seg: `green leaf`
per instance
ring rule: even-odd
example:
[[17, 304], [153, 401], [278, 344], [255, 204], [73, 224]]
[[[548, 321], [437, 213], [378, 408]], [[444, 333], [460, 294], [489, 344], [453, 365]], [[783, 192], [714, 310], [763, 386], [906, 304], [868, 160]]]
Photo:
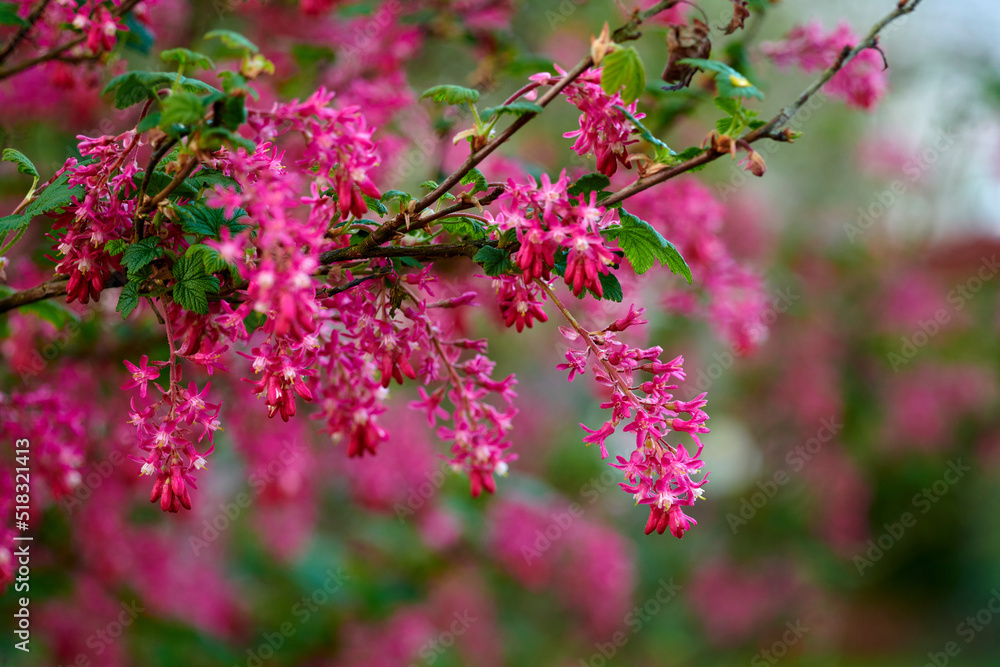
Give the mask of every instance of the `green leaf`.
[[620, 282], [614, 274], [609, 271], [607, 274], [599, 274], [599, 279], [603, 293], [602, 299], [612, 301], [618, 303], [622, 303], [624, 296], [623, 289]]
[[233, 131], [237, 130], [247, 119], [247, 112], [245, 104], [246, 99], [245, 96], [226, 96], [221, 100], [216, 102], [217, 116], [224, 126]]
[[487, 180], [483, 174], [478, 169], [473, 168], [461, 179], [460, 184], [465, 185], [474, 184], [473, 188], [468, 194], [475, 194], [479, 192], [488, 190]]
[[648, 142], [659, 148], [665, 149], [670, 154], [674, 154], [668, 145], [656, 137], [627, 109], [619, 105], [613, 107], [626, 116], [632, 125], [637, 129], [639, 136]]
[[221, 230], [224, 226], [229, 228], [234, 235], [248, 226], [235, 221], [246, 216], [247, 212], [242, 209], [235, 209], [232, 219], [226, 219], [224, 209], [209, 207], [201, 202], [194, 202], [176, 208], [180, 216], [180, 221], [183, 231], [187, 233], [219, 239]]
[[399, 200], [401, 208], [405, 208], [413, 198], [411, 194], [398, 190], [390, 190], [382, 194], [380, 201], [383, 203], [389, 202], [395, 200]]
[[69, 174], [65, 173], [44, 188], [26, 208], [24, 214], [28, 219], [43, 213], [61, 210], [72, 203], [72, 197], [84, 197], [84, 187], [80, 185], [70, 188], [68, 184]]
[[755, 97], [763, 100], [764, 95], [760, 90], [753, 86], [749, 80], [730, 66], [717, 61], [702, 59], [682, 59], [679, 63], [699, 68], [705, 71], [710, 71], [714, 73], [719, 95], [723, 97], [733, 98], [740, 97]]
[[384, 216], [388, 214], [388, 209], [379, 201], [367, 195], [362, 195], [364, 200], [365, 201], [369, 211], [376, 213], [381, 216]]
[[19, 311], [32, 313], [41, 319], [50, 323], [58, 328], [62, 328], [72, 321], [79, 321], [77, 315], [63, 306], [57, 303], [49, 301], [39, 301], [34, 303], [28, 304], [20, 307]]
[[2, 157], [2, 161], [15, 163], [17, 166], [17, 171], [22, 174], [30, 176], [37, 180], [39, 178], [39, 174], [33, 163], [21, 152], [11, 148], [3, 149]]
[[122, 264], [127, 268], [129, 276], [135, 274], [153, 261], [163, 256], [163, 248], [159, 246], [160, 237], [152, 236], [131, 244], [125, 249], [122, 258]]
[[0, 234], [19, 229], [27, 225], [30, 221], [32, 217], [21, 214], [14, 215], [10, 215], [0, 218]]
[[715, 105], [723, 112], [730, 116], [734, 116], [738, 115], [741, 108], [740, 102], [738, 99], [723, 97], [716, 97], [714, 100]]
[[705, 148], [694, 146], [695, 147], [690, 147], [678, 153], [674, 156], [676, 160], [685, 161], [697, 157], [705, 152]]
[[27, 25], [25, 21], [17, 15], [18, 3], [3, 2], [0, 5], [0, 25], [9, 26], [22, 26]]
[[113, 256], [121, 255], [128, 246], [127, 242], [121, 239], [115, 239], [105, 242], [104, 251]]
[[137, 131], [141, 133], [145, 132], [159, 125], [161, 120], [161, 111], [152, 111], [142, 118], [142, 119], [137, 126]]
[[570, 186], [568, 190], [568, 195], [583, 195], [586, 199], [590, 193], [595, 191], [600, 192], [610, 185], [610, 180], [606, 175], [598, 173], [591, 173], [581, 177]]
[[495, 115], [512, 114], [510, 115], [521, 116], [530, 113], [541, 113], [544, 108], [535, 103], [520, 100], [505, 105], [487, 108], [480, 112], [480, 118], [485, 121], [489, 120]]
[[630, 104], [639, 98], [645, 89], [645, 72], [643, 63], [637, 51], [632, 46], [624, 47], [619, 46], [616, 50], [606, 55], [602, 62], [601, 85], [605, 92], [612, 96], [622, 88], [622, 98], [625, 104]]
[[739, 127], [739, 120], [732, 117], [726, 117], [718, 120], [716, 123], [716, 129], [719, 134], [724, 135], [729, 135], [734, 129]]
[[173, 268], [173, 273], [176, 283], [173, 288], [173, 300], [186, 309], [202, 315], [207, 314], [208, 310], [207, 293], [218, 293], [220, 282], [216, 277], [207, 275], [203, 260], [196, 254], [192, 255], [190, 251], [176, 261]]
[[160, 55], [161, 59], [164, 63], [177, 63], [186, 67], [191, 65], [208, 70], [214, 69], [215, 65], [211, 58], [205, 55], [186, 48], [174, 48], [163, 51]]
[[217, 250], [206, 245], [202, 244], [196, 244], [189, 247], [184, 256], [197, 257], [202, 261], [206, 274], [211, 274], [228, 270], [234, 268], [227, 262], [223, 259]]
[[452, 218], [447, 218], [440, 221], [441, 225], [454, 237], [462, 239], [486, 239], [486, 232], [485, 228], [481, 222], [477, 220], [462, 216]]
[[189, 183], [195, 188], [199, 190], [207, 188], [214, 188], [214, 186], [219, 185], [225, 188], [232, 188], [239, 190], [237, 181], [230, 177], [224, 175], [220, 171], [202, 168], [193, 175], [187, 178], [185, 183]]
[[452, 105], [458, 105], [466, 103], [474, 103], [478, 101], [480, 96], [479, 91], [455, 85], [440, 85], [429, 88], [421, 95], [421, 99], [430, 97], [436, 102]]
[[205, 107], [202, 98], [190, 92], [180, 90], [173, 93], [162, 102], [161, 120], [159, 127], [170, 134], [184, 133], [203, 119], [205, 114]]
[[674, 246], [646, 221], [641, 220], [622, 209], [618, 215], [622, 225], [607, 228], [601, 233], [608, 239], [616, 239], [620, 247], [636, 272], [640, 274], [644, 273], [655, 265], [657, 261], [666, 266], [675, 274], [683, 276], [690, 285], [692, 281], [690, 270], [686, 262]]
[[233, 31], [220, 29], [211, 31], [204, 35], [204, 39], [220, 39], [224, 45], [234, 50], [255, 53], [259, 53], [259, 48], [245, 37], [238, 33]]
[[123, 320], [127, 318], [139, 304], [139, 288], [142, 281], [134, 279], [129, 281], [123, 288], [120, 295], [116, 310], [121, 313]]
[[203, 127], [199, 133], [202, 140], [202, 147], [211, 150], [217, 150], [223, 141], [227, 143], [235, 150], [242, 147], [249, 154], [253, 154], [256, 149], [256, 143], [237, 134], [225, 127]]
[[435, 181], [431, 180], [427, 180], [420, 184], [420, 188], [428, 191], [428, 192], [432, 191], [440, 185]]
[[508, 273], [514, 269], [514, 265], [512, 261], [509, 253], [505, 250], [489, 246], [485, 246], [476, 253], [472, 260], [481, 264], [485, 272], [489, 276], [496, 276]]
[[[124, 109], [149, 99], [157, 99], [160, 90], [172, 87], [179, 75], [173, 72], [161, 72], [131, 71], [114, 78], [107, 84], [101, 94], [115, 93], [115, 106], [120, 109]], [[203, 95], [222, 92], [212, 86], [199, 80], [181, 76], [179, 88], [187, 92]]]

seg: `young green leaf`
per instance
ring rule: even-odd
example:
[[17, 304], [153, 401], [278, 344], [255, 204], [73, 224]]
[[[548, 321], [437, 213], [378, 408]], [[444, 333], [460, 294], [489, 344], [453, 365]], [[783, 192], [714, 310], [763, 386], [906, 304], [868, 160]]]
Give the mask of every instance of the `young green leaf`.
[[605, 274], [599, 274], [599, 279], [603, 293], [602, 299], [620, 303], [624, 300], [623, 288], [614, 273], [609, 272]]
[[123, 319], [126, 319], [138, 305], [139, 301], [139, 290], [141, 279], [131, 279], [123, 288], [120, 294], [118, 303], [116, 307], [116, 311], [121, 313]]
[[733, 98], [740, 97], [755, 97], [763, 100], [764, 94], [739, 72], [728, 65], [720, 62], [706, 59], [691, 58], [678, 61], [682, 64], [696, 67], [705, 71], [710, 71], [714, 73], [719, 95], [723, 97]]
[[167, 64], [176, 63], [185, 67], [191, 66], [200, 67], [207, 70], [212, 70], [215, 66], [214, 62], [208, 56], [191, 50], [186, 48], [173, 48], [161, 52], [160, 56], [162, 61]]
[[121, 239], [115, 239], [105, 242], [104, 251], [113, 256], [121, 255], [128, 246], [127, 242]]
[[616, 50], [606, 55], [602, 62], [601, 85], [605, 92], [612, 96], [622, 88], [622, 98], [625, 104], [630, 104], [639, 98], [645, 89], [645, 72], [643, 63], [637, 51], [632, 46], [624, 47], [619, 46]]
[[485, 176], [478, 169], [473, 168], [460, 180], [460, 185], [465, 185], [474, 184], [473, 189], [468, 193], [473, 195], [477, 193], [488, 190], [488, 185]]
[[381, 216], [384, 216], [388, 214], [388, 209], [379, 201], [367, 195], [362, 195], [364, 200], [365, 201], [369, 211], [376, 213]]
[[535, 103], [519, 100], [509, 104], [493, 107], [488, 107], [480, 112], [480, 118], [484, 121], [488, 121], [494, 116], [509, 114], [519, 116], [529, 113], [539, 113], [543, 111], [543, 107]]
[[402, 208], [405, 208], [413, 198], [411, 194], [398, 190], [390, 190], [383, 193], [380, 200], [383, 204], [391, 201], [398, 200]]
[[78, 321], [78, 316], [64, 306], [58, 303], [50, 301], [39, 301], [34, 303], [28, 304], [20, 307], [19, 312], [29, 312], [59, 328], [66, 326], [70, 321]]
[[81, 184], [70, 188], [68, 184], [69, 174], [64, 173], [38, 193], [36, 197], [25, 209], [24, 214], [28, 219], [40, 214], [60, 210], [71, 204], [73, 197], [83, 198], [84, 194], [84, 188]]
[[452, 218], [447, 218], [440, 221], [441, 225], [453, 236], [460, 239], [486, 239], [486, 232], [484, 226], [480, 221], [462, 216]]
[[171, 94], [162, 102], [161, 119], [159, 127], [170, 134], [185, 133], [194, 125], [203, 119], [205, 112], [204, 99], [194, 94], [181, 90]]
[[21, 214], [14, 214], [0, 218], [0, 234], [19, 229], [27, 225], [30, 221], [32, 217]]
[[217, 278], [206, 274], [203, 260], [195, 254], [188, 252], [176, 261], [172, 271], [177, 282], [173, 288], [173, 299], [184, 308], [193, 312], [204, 315], [208, 313], [208, 304], [207, 293], [218, 293], [220, 284]]
[[621, 249], [637, 273], [642, 274], [654, 266], [657, 261], [666, 266], [675, 274], [683, 276], [690, 285], [692, 281], [690, 270], [686, 262], [674, 246], [646, 221], [641, 220], [622, 209], [618, 215], [622, 225], [607, 228], [601, 233], [609, 240], [616, 239]]
[[122, 258], [122, 263], [127, 269], [129, 276], [134, 275], [144, 267], [153, 261], [163, 256], [163, 248], [159, 246], [160, 237], [152, 236], [131, 244], [125, 249]]
[[481, 264], [485, 272], [489, 276], [496, 276], [508, 273], [513, 270], [514, 266], [509, 253], [505, 250], [488, 246], [483, 246], [473, 258], [473, 261]]
[[466, 103], [476, 103], [479, 99], [480, 95], [478, 90], [463, 87], [454, 85], [440, 85], [429, 88], [421, 95], [421, 99], [431, 97], [435, 102], [453, 105], [458, 105]]
[[23, 26], [27, 23], [17, 14], [19, 7], [17, 3], [3, 2], [0, 5], [0, 25], [7, 26]]
[[204, 39], [220, 39], [225, 46], [237, 51], [242, 51], [252, 53], [258, 53], [259, 49], [257, 46], [242, 35], [232, 30], [212, 30], [204, 35]]
[[30, 176], [37, 180], [39, 178], [39, 174], [33, 163], [21, 152], [11, 148], [3, 149], [2, 157], [2, 161], [16, 163], [18, 173]]
[[193, 202], [177, 208], [180, 218], [181, 225], [184, 232], [201, 236], [209, 237], [216, 240], [220, 238], [220, 232], [224, 226], [229, 228], [231, 233], [235, 234], [246, 229], [247, 225], [236, 222], [248, 214], [244, 209], [236, 209], [232, 218], [226, 218], [224, 209], [209, 207], [201, 202]]

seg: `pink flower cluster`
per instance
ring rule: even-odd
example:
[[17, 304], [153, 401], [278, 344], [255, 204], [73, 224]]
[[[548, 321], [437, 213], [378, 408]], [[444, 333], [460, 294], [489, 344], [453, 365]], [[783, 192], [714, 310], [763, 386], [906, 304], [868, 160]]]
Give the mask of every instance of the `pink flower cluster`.
[[523, 276], [500, 275], [493, 280], [497, 301], [506, 327], [515, 326], [519, 333], [526, 327], [531, 328], [535, 320], [546, 322], [548, 318], [542, 307], [546, 296], [534, 282], [525, 283]]
[[[761, 51], [783, 69], [792, 65], [808, 72], [823, 70], [833, 65], [845, 47], [854, 47], [860, 41], [847, 22], [842, 22], [832, 31], [826, 32], [818, 21], [813, 21], [806, 25], [796, 27], [789, 33], [784, 41], [761, 44]], [[885, 93], [888, 85], [888, 76], [882, 55], [876, 49], [865, 49], [827, 83], [824, 90], [832, 95], [842, 99], [850, 106], [870, 111], [875, 108]]]
[[[563, 134], [567, 138], [576, 138], [572, 149], [583, 157], [592, 153], [596, 156], [597, 171], [610, 177], [616, 172], [619, 163], [627, 168], [631, 166], [627, 146], [639, 140], [630, 138], [633, 128], [631, 123], [623, 113], [613, 107], [620, 106], [626, 108], [638, 121], [646, 116], [637, 110], [637, 100], [626, 106], [619, 93], [608, 95], [601, 86], [601, 69], [590, 68], [561, 91], [581, 112], [579, 120], [580, 129]], [[558, 76], [545, 72], [529, 77], [534, 82], [541, 85], [554, 85], [567, 73], [557, 67]], [[537, 91], [533, 90], [526, 95], [526, 99], [535, 99]]]
[[[177, 512], [181, 507], [192, 509], [188, 486], [196, 488], [194, 471], [206, 468], [206, 457], [214, 450], [213, 433], [221, 428], [217, 417], [221, 406], [205, 402], [210, 388], [209, 382], [199, 391], [193, 381], [186, 389], [180, 383], [180, 367], [171, 368], [170, 388], [165, 392], [157, 383], [153, 386], [163, 394], [160, 399], [141, 408], [136, 407], [135, 398], [131, 400], [130, 421], [136, 428], [139, 439], [139, 448], [149, 453], [144, 459], [130, 455], [131, 459], [143, 464], [140, 472], [144, 475], [156, 475], [150, 501], [159, 503], [163, 511]], [[148, 392], [148, 384], [159, 378], [160, 370], [168, 362], [149, 362], [147, 355], [142, 355], [139, 365], [124, 361], [133, 378], [122, 389], [138, 388], [139, 398], [146, 399]], [[196, 446], [208, 435], [209, 447], [204, 454], [198, 452]], [[201, 432], [196, 439], [192, 431], [200, 428]]]
[[69, 159], [56, 177], [68, 172], [68, 186], [83, 186], [83, 198], [74, 197], [73, 201], [52, 227], [66, 229], [55, 249], [63, 256], [61, 260], [48, 257], [57, 263], [55, 272], [69, 276], [67, 287], [68, 303], [77, 300], [85, 304], [91, 299], [99, 300], [101, 292], [111, 273], [121, 268], [118, 259], [108, 254], [103, 247], [109, 241], [130, 237], [135, 206], [135, 185], [133, 178], [138, 169], [135, 159], [129, 159], [138, 143], [138, 137], [134, 131], [128, 131], [116, 137], [104, 136], [93, 139], [81, 136], [78, 148], [85, 161], [79, 162], [74, 158]]
[[598, 276], [609, 273], [608, 267], [617, 261], [617, 257], [606, 244], [599, 231], [618, 222], [616, 209], [607, 210], [596, 203], [596, 193], [591, 192], [588, 200], [582, 195], [575, 197], [568, 194], [569, 180], [564, 170], [554, 184], [547, 175], [543, 173], [540, 186], [531, 177], [527, 183], [519, 185], [510, 180], [507, 189], [499, 199], [502, 213], [494, 218], [500, 230], [515, 229], [520, 246], [515, 258], [526, 284], [536, 278], [548, 280], [557, 260], [557, 255], [565, 251], [565, 281], [577, 296], [588, 288], [600, 297], [604, 292]]
[[[697, 434], [708, 432], [704, 393], [689, 401], [677, 400], [671, 392], [677, 388], [670, 379], [684, 380], [683, 357], [678, 357], [666, 363], [659, 361], [661, 347], [636, 348], [617, 340], [616, 333], [647, 322], [641, 319], [644, 310], [633, 305], [626, 316], [616, 321], [599, 333], [561, 327], [562, 334], [570, 341], [584, 341], [585, 349], [570, 348], [566, 354], [567, 363], [558, 365], [560, 369], [569, 370], [570, 382], [578, 374], [584, 374], [592, 356], [595, 380], [610, 390], [610, 398], [600, 406], [612, 410], [612, 416], [596, 431], [580, 425], [588, 433], [583, 442], [599, 444], [602, 460], [609, 457], [605, 442], [625, 420], [629, 423], [621, 430], [635, 435], [635, 448], [628, 459], [618, 455], [611, 466], [623, 471], [626, 481], [619, 486], [635, 496], [636, 502], [649, 505], [650, 513], [645, 531], [648, 535], [654, 530], [661, 534], [668, 528], [678, 539], [696, 522], [684, 513], [684, 508], [693, 505], [702, 495], [707, 476], [696, 482], [692, 477], [701, 471], [704, 463], [698, 458], [703, 448]], [[671, 445], [667, 441], [670, 432], [687, 432], [698, 447], [692, 456], [682, 444]]]

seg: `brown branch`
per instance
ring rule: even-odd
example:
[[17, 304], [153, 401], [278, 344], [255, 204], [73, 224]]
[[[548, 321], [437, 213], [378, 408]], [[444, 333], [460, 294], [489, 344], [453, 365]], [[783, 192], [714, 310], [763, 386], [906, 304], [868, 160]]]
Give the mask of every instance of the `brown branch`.
[[26, 37], [41, 17], [51, 0], [40, 0], [35, 7], [30, 13], [23, 26], [13, 37], [0, 51], [0, 64], [9, 56]]
[[[915, 10], [922, 0], [904, 0], [898, 7], [876, 24], [866, 36], [853, 48], [843, 50], [835, 63], [825, 70], [820, 77], [801, 93], [795, 101], [785, 107], [765, 125], [744, 135], [740, 140], [749, 144], [766, 138], [778, 141], [788, 141], [788, 137], [780, 131], [784, 128], [809, 100], [814, 95], [831, 79], [860, 53], [866, 49], [876, 47], [879, 33], [894, 20]], [[728, 153], [718, 153], [709, 148], [708, 152], [636, 181], [610, 196], [600, 201], [604, 207], [624, 200], [655, 185], [664, 182], [692, 169], [709, 163]]]
[[[81, 35], [35, 57], [3, 70], [0, 70], [0, 80], [6, 79], [47, 61], [60, 58], [64, 52], [84, 42], [87, 35]], [[124, 15], [142, 0], [127, 0], [117, 9], [112, 12], [113, 17], [119, 17]]]
[[[160, 162], [173, 147], [177, 143], [177, 139], [173, 139], [164, 144], [155, 151], [151, 157], [142, 181], [140, 187], [137, 198], [137, 202], [142, 202], [146, 192], [153, 173]], [[135, 237], [136, 241], [142, 240], [144, 236], [144, 219], [148, 211], [144, 211], [142, 206], [137, 206], [133, 226], [136, 232]]]

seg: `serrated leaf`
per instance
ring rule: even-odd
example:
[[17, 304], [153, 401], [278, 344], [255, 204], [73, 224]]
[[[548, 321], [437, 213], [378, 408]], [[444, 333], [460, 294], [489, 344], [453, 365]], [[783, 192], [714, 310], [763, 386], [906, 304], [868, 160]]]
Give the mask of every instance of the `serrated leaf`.
[[428, 89], [421, 95], [421, 99], [428, 98], [432, 98], [435, 102], [453, 105], [458, 105], [466, 103], [473, 103], [478, 102], [480, 95], [478, 90], [455, 85], [438, 85]]
[[227, 226], [234, 235], [247, 227], [247, 225], [236, 222], [247, 215], [246, 211], [240, 208], [236, 209], [232, 218], [226, 218], [224, 209], [210, 207], [201, 202], [193, 202], [177, 208], [182, 229], [186, 233], [219, 239], [222, 228]]
[[109, 255], [114, 256], [122, 254], [128, 246], [127, 242], [121, 239], [114, 239], [105, 243], [104, 249]]
[[0, 25], [7, 26], [23, 26], [27, 24], [17, 13], [19, 7], [17, 3], [4, 2], [0, 4]]
[[[153, 196], [157, 194], [173, 181], [173, 176], [168, 174], [161, 170], [156, 170], [151, 175], [147, 186], [146, 195]], [[198, 190], [192, 183], [192, 178], [189, 177], [180, 183], [170, 194], [168, 198], [175, 199], [179, 197], [188, 198], [193, 198], [198, 196]], [[140, 187], [142, 181], [145, 176], [145, 172], [140, 171], [133, 176], [133, 180], [137, 187]]]
[[27, 225], [30, 221], [31, 217], [21, 214], [17, 214], [13, 215], [10, 215], [0, 218], [0, 233], [3, 233], [19, 229]]
[[[178, 77], [178, 73], [166, 72], [130, 71], [113, 78], [102, 91], [102, 96], [112, 92], [115, 92], [115, 106], [120, 109], [124, 109], [144, 101], [158, 98], [158, 91], [167, 88], [171, 88]], [[204, 95], [221, 92], [212, 86], [199, 80], [181, 76], [179, 85], [179, 89], [191, 93]]]
[[246, 96], [225, 96], [222, 100], [216, 103], [217, 115], [224, 126], [235, 132], [247, 119], [247, 112], [245, 104]]
[[214, 188], [214, 186], [219, 185], [225, 188], [233, 188], [239, 190], [237, 181], [230, 177], [226, 176], [220, 171], [202, 168], [186, 179], [185, 183], [190, 183], [193, 187], [199, 190], [206, 188]]
[[715, 106], [725, 113], [730, 116], [735, 116], [739, 113], [741, 106], [738, 99], [723, 97], [716, 97], [714, 100]]
[[413, 199], [412, 195], [403, 191], [393, 189], [385, 192], [381, 196], [380, 202], [384, 203], [396, 200], [400, 202], [401, 207], [405, 208], [408, 203]]
[[674, 155], [674, 158], [680, 161], [684, 161], [695, 158], [704, 153], [706, 149], [699, 147], [690, 147]]
[[622, 209], [619, 214], [620, 226], [609, 227], [602, 232], [605, 238], [616, 240], [635, 271], [639, 274], [645, 273], [659, 261], [663, 265], [668, 267], [674, 274], [683, 276], [690, 285], [692, 281], [690, 270], [686, 262], [674, 246], [646, 221], [641, 220]]
[[214, 69], [215, 65], [211, 58], [206, 55], [191, 50], [186, 48], [174, 48], [163, 51], [160, 55], [161, 59], [164, 63], [178, 63], [185, 66], [192, 65], [208, 70]]
[[163, 256], [163, 248], [159, 246], [159, 237], [154, 236], [145, 238], [137, 242], [130, 244], [124, 251], [122, 258], [122, 265], [126, 267], [130, 276], [136, 273], [153, 261]]
[[215, 249], [203, 244], [196, 244], [189, 247], [186, 252], [185, 256], [197, 257], [203, 264], [206, 274], [210, 274], [225, 271], [231, 268], [231, 265], [222, 258], [219, 252]]
[[738, 127], [739, 122], [736, 118], [729, 117], [719, 119], [716, 123], [716, 130], [721, 135], [729, 135], [732, 130], [736, 127]]
[[369, 211], [376, 213], [381, 216], [384, 216], [388, 214], [388, 209], [379, 201], [367, 195], [362, 195], [364, 200], [365, 201]]
[[477, 220], [462, 216], [454, 218], [447, 218], [440, 221], [441, 225], [453, 236], [462, 239], [486, 239], [486, 232], [485, 228], [481, 222]]
[[123, 288], [120, 294], [118, 302], [116, 307], [116, 311], [121, 313], [123, 320], [127, 318], [134, 310], [138, 306], [139, 300], [139, 289], [141, 280], [130, 280]]
[[435, 181], [431, 180], [427, 180], [420, 184], [420, 188], [425, 190], [432, 191], [437, 188], [439, 184]]
[[621, 97], [625, 104], [630, 104], [639, 98], [645, 89], [645, 72], [643, 63], [637, 51], [631, 46], [625, 47], [619, 46], [616, 50], [606, 55], [602, 62], [601, 85], [605, 92], [612, 96], [621, 89]]
[[460, 185], [465, 185], [474, 184], [473, 188], [468, 194], [473, 194], [488, 190], [487, 180], [483, 174], [478, 169], [473, 168], [460, 180]]
[[205, 269], [203, 261], [198, 257], [185, 254], [174, 263], [173, 273], [176, 283], [173, 288], [173, 300], [186, 309], [202, 315], [207, 314], [208, 310], [207, 293], [218, 293], [220, 282], [216, 277], [207, 275]]
[[22, 174], [30, 176], [37, 180], [39, 178], [39, 174], [33, 163], [22, 153], [16, 149], [8, 148], [3, 150], [2, 157], [2, 161], [11, 162], [17, 165], [17, 171]]
[[508, 273], [513, 270], [514, 266], [509, 253], [505, 250], [488, 246], [483, 246], [472, 259], [481, 265], [488, 276], [496, 276]]
[[763, 92], [753, 86], [751, 82], [739, 72], [728, 65], [717, 61], [702, 59], [692, 58], [680, 60], [679, 63], [714, 73], [718, 92], [720, 96], [729, 98], [744, 97], [755, 97], [761, 99], [765, 98]]
[[259, 49], [255, 44], [239, 33], [233, 31], [220, 29], [210, 31], [204, 35], [204, 39], [220, 39], [224, 45], [234, 50], [241, 51], [248, 51], [252, 53], [258, 53]]
[[39, 192], [35, 198], [25, 209], [24, 214], [28, 219], [43, 213], [60, 210], [71, 204], [73, 197], [81, 197], [85, 194], [82, 184], [70, 188], [68, 184], [69, 174], [66, 172]]
[[488, 107], [480, 112], [480, 117], [483, 121], [487, 121], [496, 116], [507, 114], [521, 116], [530, 113], [541, 113], [544, 108], [535, 103], [519, 100], [509, 104], [493, 107]]
[[582, 195], [585, 199], [589, 199], [589, 192], [600, 192], [610, 185], [610, 180], [606, 175], [598, 173], [591, 173], [583, 176], [576, 180], [568, 189], [568, 194], [573, 196], [578, 195]]
[[205, 108], [202, 98], [192, 93], [180, 90], [173, 93], [162, 102], [160, 128], [170, 134], [174, 134], [176, 130], [188, 130], [204, 118]]
[[623, 302], [624, 296], [623, 289], [620, 282], [614, 274], [609, 271], [607, 274], [599, 274], [599, 279], [602, 289], [603, 295], [601, 299], [619, 303]]

